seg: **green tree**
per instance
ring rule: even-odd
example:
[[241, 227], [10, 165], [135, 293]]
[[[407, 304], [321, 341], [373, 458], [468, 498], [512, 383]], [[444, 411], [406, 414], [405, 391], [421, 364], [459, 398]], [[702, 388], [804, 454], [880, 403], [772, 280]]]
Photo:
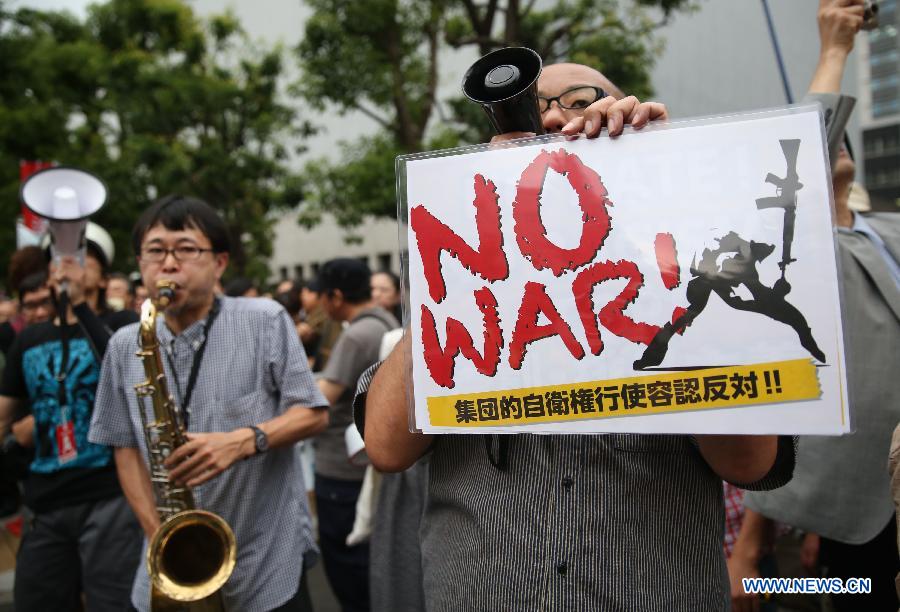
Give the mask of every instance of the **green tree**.
[[474, 48], [480, 55], [504, 46], [526, 46], [538, 51], [546, 63], [567, 60], [595, 66], [627, 92], [644, 98], [652, 94], [649, 72], [662, 45], [653, 32], [675, 11], [691, 9], [690, 0], [559, 0], [543, 3], [514, 0], [307, 0], [313, 11], [306, 24], [304, 40], [296, 47], [304, 74], [295, 89], [318, 110], [335, 109], [340, 114], [358, 110], [378, 124], [377, 134], [342, 144], [338, 162], [317, 158], [306, 166], [307, 195], [299, 220], [307, 226], [317, 223], [326, 210], [344, 227], [356, 226], [366, 215], [391, 216], [396, 214], [393, 165], [396, 155], [484, 141], [490, 137], [489, 124], [478, 106], [458, 96], [437, 100], [440, 50]]
[[[223, 15], [202, 23], [182, 0], [112, 0], [91, 6], [84, 22], [68, 14], [24, 9], [9, 11], [0, 3], [0, 69], [6, 77], [0, 83], [0, 211], [11, 220], [18, 209], [18, 159], [43, 159], [82, 167], [103, 177], [111, 197], [95, 219], [112, 233], [119, 252], [116, 267], [130, 268], [130, 230], [138, 214], [157, 196], [175, 192], [199, 196], [222, 211], [233, 241], [232, 271], [261, 280], [268, 278], [267, 260], [271, 254], [271, 211], [296, 206], [301, 196], [299, 177], [290, 170], [287, 143], [310, 134], [308, 126], [299, 122], [293, 109], [278, 102], [277, 84], [283, 72], [281, 48], [261, 49], [252, 44], [233, 16]], [[3, 228], [0, 256], [5, 262], [14, 244], [11, 223]]]

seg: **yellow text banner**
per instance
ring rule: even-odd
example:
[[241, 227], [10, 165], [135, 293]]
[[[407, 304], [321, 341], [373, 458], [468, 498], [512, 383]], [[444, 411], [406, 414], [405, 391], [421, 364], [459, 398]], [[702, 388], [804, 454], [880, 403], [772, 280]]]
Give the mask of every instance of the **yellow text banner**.
[[821, 394], [816, 368], [810, 359], [799, 359], [742, 366], [731, 366], [672, 373], [663, 373], [627, 378], [508, 390], [428, 397], [427, 402], [431, 425], [439, 427], [473, 427], [519, 425], [663, 414], [708, 409], [717, 409], [818, 399]]

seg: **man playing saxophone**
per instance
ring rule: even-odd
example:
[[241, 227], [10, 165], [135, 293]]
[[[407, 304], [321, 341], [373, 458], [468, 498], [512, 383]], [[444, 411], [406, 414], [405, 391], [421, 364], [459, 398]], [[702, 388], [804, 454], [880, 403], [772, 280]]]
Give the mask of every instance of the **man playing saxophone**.
[[[289, 315], [274, 301], [255, 298], [237, 299], [217, 296], [213, 290], [228, 264], [229, 242], [225, 225], [211, 206], [197, 199], [170, 195], [156, 202], [138, 218], [132, 239], [143, 281], [155, 300], [158, 281], [171, 281], [177, 286], [156, 329], [166, 380], [187, 433], [187, 442], [175, 449], [165, 462], [172, 484], [190, 486], [196, 507], [216, 513], [231, 526], [237, 541], [237, 564], [221, 593], [226, 610], [309, 610], [304, 568], [312, 560], [315, 550], [299, 457], [293, 443], [318, 433], [327, 425], [327, 402], [318, 391]], [[99, 385], [89, 439], [113, 447], [120, 484], [149, 541], [161, 525], [147, 468], [147, 445], [134, 386], [146, 380], [143, 364], [135, 354], [139, 329], [134, 325], [121, 329], [110, 341]], [[132, 593], [132, 604], [143, 612], [150, 606], [150, 583], [146, 563], [140, 564]]]

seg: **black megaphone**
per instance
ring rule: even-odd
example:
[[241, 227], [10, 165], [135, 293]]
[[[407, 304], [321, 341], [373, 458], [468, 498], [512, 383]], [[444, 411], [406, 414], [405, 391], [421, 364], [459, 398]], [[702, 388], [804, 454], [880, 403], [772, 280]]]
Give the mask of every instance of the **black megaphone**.
[[508, 47], [491, 52], [477, 60], [467, 71], [463, 79], [463, 92], [470, 99], [482, 106], [498, 134], [515, 131], [544, 133], [537, 97], [537, 81], [542, 69], [542, 60], [536, 52], [524, 47]]

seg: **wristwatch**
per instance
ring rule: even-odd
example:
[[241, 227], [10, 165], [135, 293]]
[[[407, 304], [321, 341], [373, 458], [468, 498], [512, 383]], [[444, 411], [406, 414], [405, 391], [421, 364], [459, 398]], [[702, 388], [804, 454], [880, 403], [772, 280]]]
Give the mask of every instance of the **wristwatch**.
[[265, 453], [269, 447], [267, 435], [258, 427], [250, 424], [249, 428], [253, 431], [255, 439], [255, 449], [257, 454]]

